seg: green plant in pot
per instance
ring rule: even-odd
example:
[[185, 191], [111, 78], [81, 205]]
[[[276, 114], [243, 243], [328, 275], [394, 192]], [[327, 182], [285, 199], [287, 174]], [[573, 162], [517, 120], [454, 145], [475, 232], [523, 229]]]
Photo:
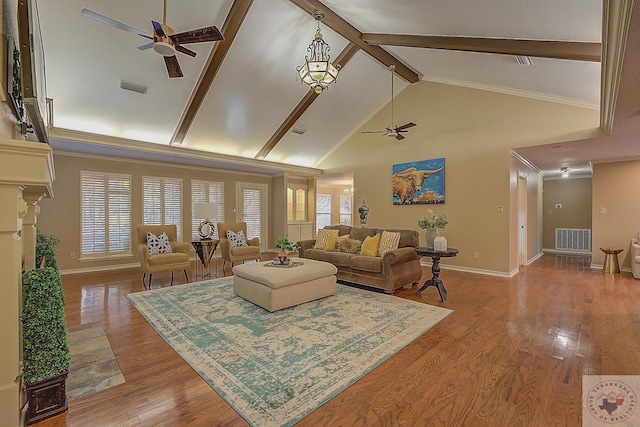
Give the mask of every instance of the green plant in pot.
[[289, 257], [297, 251], [299, 247], [298, 242], [294, 243], [290, 241], [288, 235], [278, 239], [277, 239], [275, 247], [280, 250], [278, 255], [278, 259], [280, 264], [287, 265], [289, 264]]
[[[31, 270], [24, 273], [22, 282], [23, 286], [23, 369], [22, 376], [27, 392], [28, 406], [26, 424], [29, 425], [58, 414], [67, 410], [66, 381], [70, 364], [70, 354], [64, 310], [64, 298], [61, 279], [57, 268], [45, 267]], [[53, 243], [39, 240], [36, 246], [36, 252], [49, 253], [53, 250]], [[47, 265], [55, 265], [55, 251], [52, 255], [44, 255], [38, 262]]]

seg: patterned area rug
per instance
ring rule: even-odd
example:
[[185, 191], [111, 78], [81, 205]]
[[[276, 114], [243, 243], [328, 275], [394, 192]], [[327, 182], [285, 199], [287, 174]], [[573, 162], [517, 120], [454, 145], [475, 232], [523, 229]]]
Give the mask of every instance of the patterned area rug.
[[129, 300], [173, 349], [252, 426], [290, 426], [332, 398], [450, 314], [451, 310], [415, 302], [396, 297], [339, 285], [336, 295], [271, 313], [235, 295], [231, 277], [129, 294]]
[[125, 382], [101, 323], [97, 322], [68, 328], [68, 338], [71, 355], [71, 364], [67, 381], [67, 395], [69, 400], [74, 400]]

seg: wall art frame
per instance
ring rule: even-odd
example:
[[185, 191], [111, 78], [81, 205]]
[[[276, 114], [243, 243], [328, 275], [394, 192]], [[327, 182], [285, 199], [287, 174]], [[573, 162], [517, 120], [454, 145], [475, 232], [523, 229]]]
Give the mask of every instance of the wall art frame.
[[416, 161], [392, 165], [392, 185], [393, 189], [392, 200], [394, 205], [433, 204], [445, 204], [445, 158], [438, 158], [426, 160]]

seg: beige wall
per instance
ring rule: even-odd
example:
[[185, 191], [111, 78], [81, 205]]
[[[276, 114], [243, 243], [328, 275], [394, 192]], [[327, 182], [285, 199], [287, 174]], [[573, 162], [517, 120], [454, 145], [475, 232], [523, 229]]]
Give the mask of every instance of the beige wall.
[[[225, 183], [225, 213], [226, 221], [236, 221], [236, 195], [235, 182], [243, 182], [269, 184], [269, 199], [274, 199], [272, 180], [271, 176], [260, 175], [167, 164], [86, 157], [53, 153], [56, 170], [56, 180], [54, 184], [54, 199], [41, 201], [41, 214], [38, 221], [38, 228], [47, 234], [54, 234], [61, 239], [58, 249], [58, 264], [61, 270], [83, 270], [100, 267], [111, 267], [126, 264], [139, 263], [135, 230], [136, 225], [142, 223], [142, 176], [155, 176], [181, 178], [183, 186], [183, 216], [184, 220], [182, 229], [183, 241], [190, 241], [190, 219], [192, 214], [191, 195], [191, 179], [221, 181]], [[117, 173], [132, 174], [132, 241], [133, 257], [125, 259], [83, 262], [79, 260], [81, 251], [80, 218], [80, 170], [99, 171]], [[272, 227], [268, 226], [269, 240], [266, 247], [272, 247]], [[77, 258], [71, 259], [70, 252], [75, 252]], [[271, 220], [275, 217], [269, 213], [267, 219]], [[274, 204], [269, 202], [269, 210]]]
[[[561, 179], [544, 181], [543, 210], [543, 249], [555, 249], [555, 228], [591, 229], [592, 223], [592, 178], [580, 178], [578, 179]], [[563, 208], [556, 208], [556, 204], [561, 204]]]
[[[406, 139], [400, 142], [384, 136], [356, 133], [319, 165], [326, 173], [354, 172], [356, 206], [364, 199], [371, 211], [368, 219], [370, 227], [416, 228], [416, 220], [425, 214], [426, 205], [392, 206], [391, 170], [393, 164], [442, 157], [446, 159], [446, 204], [429, 206], [438, 212], [445, 211], [450, 215], [450, 223], [444, 232], [450, 246], [460, 249], [460, 255], [445, 262], [472, 269], [509, 274], [514, 270], [512, 233], [513, 187], [510, 148], [570, 140], [598, 134], [599, 111], [502, 94], [423, 81], [412, 85], [395, 97], [395, 116], [397, 123], [414, 122], [419, 125], [410, 130]], [[388, 124], [391, 109], [388, 105], [359, 130], [383, 128]], [[540, 230], [539, 217], [534, 214], [530, 228], [531, 242], [536, 242]], [[538, 193], [537, 207], [540, 211], [540, 189], [531, 188], [531, 194]], [[531, 256], [539, 250], [539, 242], [531, 250]], [[528, 184], [532, 185], [539, 179], [535, 178]], [[424, 245], [424, 232], [420, 239]]]
[[[592, 263], [596, 266], [601, 266], [604, 261], [604, 255], [598, 248], [612, 248], [625, 249], [618, 257], [622, 268], [630, 269], [629, 251], [631, 238], [635, 238], [640, 229], [640, 197], [638, 197], [637, 190], [640, 186], [640, 161], [620, 162], [594, 165], [592, 183], [593, 188], [592, 219]], [[607, 213], [600, 213], [601, 208], [605, 208]]]

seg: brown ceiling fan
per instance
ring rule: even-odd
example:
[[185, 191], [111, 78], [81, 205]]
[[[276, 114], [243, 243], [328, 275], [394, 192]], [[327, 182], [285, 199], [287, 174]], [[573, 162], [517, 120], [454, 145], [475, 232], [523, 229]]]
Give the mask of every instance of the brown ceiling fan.
[[81, 14], [86, 17], [105, 24], [143, 37], [153, 41], [138, 47], [141, 51], [151, 48], [164, 57], [165, 64], [170, 78], [182, 77], [183, 74], [178, 61], [175, 55], [176, 50], [177, 51], [193, 57], [197, 56], [195, 52], [183, 46], [185, 44], [225, 40], [217, 27], [211, 26], [187, 31], [176, 34], [174, 30], [166, 24], [166, 19], [167, 1], [164, 0], [163, 19], [162, 24], [152, 20], [153, 35], [102, 15], [85, 8], [82, 9]]
[[384, 130], [376, 131], [364, 131], [361, 133], [381, 133], [385, 136], [394, 137], [399, 141], [405, 139], [405, 136], [401, 134], [408, 132], [408, 129], [417, 126], [415, 123], [411, 122], [398, 126], [394, 122], [394, 97], [393, 80], [395, 68], [395, 64], [390, 64], [389, 69], [391, 72], [391, 96], [392, 94], [391, 103], [391, 122]]

